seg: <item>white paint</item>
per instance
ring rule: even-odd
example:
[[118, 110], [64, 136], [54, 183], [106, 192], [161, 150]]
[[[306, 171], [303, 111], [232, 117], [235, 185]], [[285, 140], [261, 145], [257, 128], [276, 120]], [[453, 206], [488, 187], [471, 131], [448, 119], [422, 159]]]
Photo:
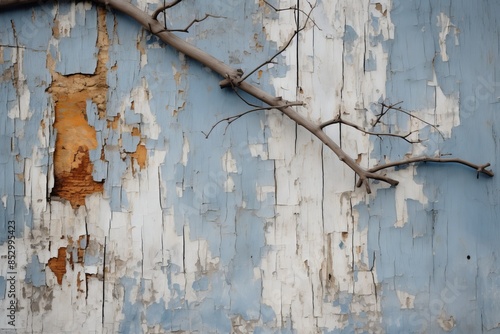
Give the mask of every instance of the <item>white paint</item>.
[[152, 113], [149, 105], [149, 101], [152, 97], [151, 92], [149, 91], [147, 82], [145, 78], [142, 78], [142, 84], [132, 90], [130, 98], [126, 102], [122, 104], [122, 109], [121, 113], [124, 114], [125, 108], [131, 105], [132, 100], [134, 103], [134, 112], [137, 114], [141, 114], [141, 133], [148, 138], [153, 139], [158, 139], [160, 128], [156, 121], [156, 117]]
[[[61, 14], [60, 15], [59, 10], [57, 15], [58, 27], [58, 31], [59, 37], [70, 37], [71, 29], [75, 26], [76, 22], [76, 8], [77, 4], [75, 2], [71, 2], [70, 6], [70, 10], [65, 14]], [[78, 3], [81, 9], [81, 7], [82, 3]]]
[[227, 192], [233, 192], [235, 190], [235, 186], [233, 178], [230, 175], [229, 177], [228, 175], [227, 180], [224, 181], [224, 191]]
[[268, 153], [266, 149], [265, 148], [264, 144], [249, 144], [248, 147], [250, 151], [252, 157], [258, 157], [262, 160], [268, 160]]
[[[13, 107], [9, 110], [8, 115], [9, 118], [14, 119], [18, 118], [23, 121], [31, 117], [32, 113], [31, 113], [29, 108], [30, 102], [30, 92], [28, 86], [26, 82], [26, 77], [24, 73], [24, 48], [11, 48], [12, 52], [11, 63], [16, 67], [18, 75], [17, 80], [14, 84], [15, 84], [17, 93], [17, 99], [18, 103], [13, 105]], [[22, 138], [24, 135], [24, 128], [17, 136]]]
[[223, 170], [227, 173], [236, 173], [238, 172], [237, 163], [235, 159], [234, 159], [232, 155], [231, 150], [227, 150], [225, 154], [223, 155], [222, 160], [222, 164]]
[[275, 193], [275, 187], [273, 186], [257, 186], [256, 189], [257, 200], [261, 202], [266, 200], [268, 195], [268, 194], [272, 194]]
[[454, 28], [454, 26], [451, 22], [450, 18], [444, 13], [441, 12], [437, 18], [437, 26], [441, 28], [441, 30], [439, 34], [439, 40], [440, 52], [441, 58], [443, 62], [447, 62], [449, 59], [447, 52], [446, 39], [449, 33], [451, 28]]
[[189, 142], [186, 136], [183, 136], [183, 140], [182, 153], [181, 161], [182, 165], [186, 166], [187, 165], [189, 153], [190, 149]]
[[[371, 310], [370, 316], [376, 321], [379, 306], [374, 296], [373, 274], [376, 280], [376, 268], [370, 271], [366, 249], [368, 229], [359, 230], [356, 224], [358, 214], [350, 208], [369, 198], [363, 190], [355, 189], [354, 173], [334, 155], [307, 132], [299, 127], [296, 136], [294, 123], [277, 113], [269, 112], [268, 125], [272, 134], [268, 141], [269, 159], [275, 159], [277, 215], [273, 229], [267, 232], [266, 243], [276, 249], [267, 254], [263, 266], [263, 300], [273, 308], [278, 318], [302, 319], [293, 325], [298, 332], [307, 332], [319, 325], [328, 330], [341, 329], [348, 325], [338, 309], [325, 301], [339, 292], [354, 293], [359, 297], [351, 305], [353, 314]], [[300, 113], [306, 115], [313, 121], [326, 121], [341, 113], [344, 118], [358, 124], [366, 124], [372, 113], [356, 109], [367, 109], [380, 98], [384, 98], [386, 75], [387, 55], [381, 45], [373, 46], [365, 41], [372, 35], [381, 35], [388, 40], [394, 34], [390, 16], [390, 1], [384, 1], [385, 17], [372, 4], [342, 1], [334, 3], [322, 3], [313, 13], [315, 21], [323, 31], [311, 28], [301, 33], [299, 49], [301, 89], [295, 96], [295, 48], [293, 44], [285, 53], [289, 71], [285, 77], [271, 79], [278, 95], [283, 94], [287, 99], [307, 101], [307, 107], [298, 109]], [[342, 127], [342, 146], [354, 159], [360, 157], [362, 166], [377, 163], [369, 159], [370, 137]], [[283, 45], [290, 30], [289, 12], [280, 12], [277, 21], [265, 21], [267, 36]], [[343, 39], [345, 26], [350, 25], [358, 35], [347, 55]], [[377, 63], [376, 71], [363, 73], [364, 56], [370, 53]], [[378, 30], [374, 31], [368, 19], [372, 15], [379, 18]], [[333, 127], [326, 132], [336, 140], [340, 135], [339, 127]], [[327, 292], [325, 285], [329, 273], [335, 285]], [[357, 272], [358, 280], [354, 281], [352, 262], [363, 270]], [[280, 2], [280, 7], [293, 6], [292, 2]], [[293, 273], [286, 271], [291, 267], [295, 268]], [[309, 8], [304, 1], [302, 8]]]
[[396, 290], [396, 292], [398, 299], [400, 303], [400, 308], [403, 309], [413, 309], [414, 307], [415, 295], [412, 295], [407, 292], [399, 290]]

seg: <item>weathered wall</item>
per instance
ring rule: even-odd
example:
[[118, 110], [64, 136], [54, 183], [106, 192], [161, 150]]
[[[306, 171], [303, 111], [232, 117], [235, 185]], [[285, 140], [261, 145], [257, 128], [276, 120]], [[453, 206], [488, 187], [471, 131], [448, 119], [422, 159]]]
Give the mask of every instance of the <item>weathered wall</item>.
[[[306, 131], [275, 111], [252, 113], [228, 126], [217, 126], [207, 140], [204, 135], [216, 121], [250, 108], [230, 91], [218, 89], [219, 77], [158, 41], [129, 18], [85, 3], [47, 4], [0, 13], [0, 309], [0, 331], [12, 329], [12, 318], [18, 333], [263, 332], [500, 333], [500, 270], [499, 179], [476, 178], [474, 172], [460, 166], [427, 164], [387, 172], [402, 182], [395, 188], [373, 183], [371, 196], [355, 187], [355, 175]], [[366, 166], [402, 158], [407, 154], [450, 154], [480, 163], [491, 161], [494, 171], [499, 164], [498, 74], [500, 4], [496, 1], [398, 1], [362, 2], [321, 0], [314, 11], [315, 26], [308, 27], [275, 64], [264, 69], [249, 80], [288, 99], [308, 102], [303, 111], [312, 120], [326, 121], [341, 112], [344, 118], [368, 127], [384, 101], [398, 102], [428, 122], [439, 124], [443, 137], [431, 127], [394, 113], [376, 130], [399, 131], [422, 129], [415, 137], [425, 141], [413, 147], [403, 140], [371, 138], [346, 127], [332, 126], [328, 131], [350, 155]], [[185, 1], [167, 13], [173, 26], [182, 26], [206, 13], [218, 15], [193, 27], [183, 38], [237, 68], [249, 70], [275, 53], [288, 39], [296, 25], [292, 11], [274, 12], [261, 1]], [[138, 7], [153, 12], [158, 1], [137, 1]], [[280, 8], [296, 5], [295, 1], [279, 1]], [[18, 303], [11, 319], [11, 302]]]

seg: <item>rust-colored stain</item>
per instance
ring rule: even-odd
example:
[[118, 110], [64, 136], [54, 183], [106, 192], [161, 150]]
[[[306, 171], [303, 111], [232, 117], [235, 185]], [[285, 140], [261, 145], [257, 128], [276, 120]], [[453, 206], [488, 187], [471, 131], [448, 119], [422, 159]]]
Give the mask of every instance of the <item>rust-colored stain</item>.
[[108, 120], [107, 124], [108, 128], [114, 129], [115, 130], [117, 129], [119, 124], [120, 124], [120, 120], [121, 116], [119, 112], [116, 116], [114, 116], [112, 120]]
[[76, 243], [75, 243], [71, 237], [68, 237], [68, 243], [67, 250], [70, 254], [69, 261], [72, 271], [74, 268], [75, 263], [82, 264], [83, 266], [84, 262], [85, 252], [86, 249], [81, 247], [82, 243], [83, 240], [86, 239], [85, 244], [87, 245], [89, 241], [89, 236], [87, 235], [81, 235]]
[[130, 154], [133, 160], [137, 161], [138, 164], [141, 170], [145, 168], [146, 167], [147, 157], [147, 150], [145, 146], [146, 145], [140, 144], [137, 147], [136, 152]]
[[133, 127], [132, 132], [131, 131], [132, 136], [140, 137], [141, 136], [141, 132], [140, 132], [139, 128], [135, 127]]
[[105, 20], [106, 12], [103, 8], [98, 13], [98, 32], [97, 44], [99, 48], [97, 65], [95, 73], [91, 75], [76, 74], [65, 76], [55, 72], [55, 62], [49, 54], [47, 60], [47, 67], [51, 70], [52, 78], [52, 83], [48, 90], [52, 95], [55, 105], [55, 118], [54, 127], [57, 131], [57, 135], [54, 156], [54, 174], [55, 180], [51, 195], [60, 197], [69, 201], [74, 208], [85, 204], [85, 197], [90, 194], [103, 191], [103, 183], [94, 181], [92, 176], [93, 166], [89, 156], [89, 151], [97, 148], [96, 132], [94, 128], [88, 124], [86, 117], [86, 109], [87, 101], [91, 101], [97, 105], [99, 116], [103, 118], [105, 114], [106, 98], [108, 88], [106, 81], [109, 39], [106, 28]]
[[58, 254], [57, 258], [53, 258], [49, 259], [48, 264], [48, 266], [56, 276], [58, 284], [62, 286], [62, 279], [66, 272], [66, 247], [60, 247], [58, 250]]
[[258, 72], [258, 79], [261, 79], [263, 72], [264, 71], [260, 70]]

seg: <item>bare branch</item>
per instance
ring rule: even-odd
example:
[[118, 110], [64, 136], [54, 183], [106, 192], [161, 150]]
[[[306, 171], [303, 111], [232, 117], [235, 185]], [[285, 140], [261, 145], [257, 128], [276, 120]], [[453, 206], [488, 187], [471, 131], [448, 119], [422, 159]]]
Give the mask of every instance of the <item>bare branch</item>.
[[366, 130], [358, 125], [354, 123], [344, 120], [338, 115], [337, 117], [329, 121], [322, 123], [320, 126], [321, 129], [328, 126], [335, 124], [343, 124], [351, 127], [359, 131], [369, 135], [373, 135], [378, 137], [382, 139], [381, 136], [391, 137], [395, 137], [400, 138], [406, 141], [411, 144], [421, 143], [421, 140], [414, 141], [407, 138], [416, 131], [412, 131], [404, 135], [397, 134], [391, 133], [382, 133]]
[[[386, 113], [391, 110], [395, 110], [405, 114], [412, 118], [416, 119], [423, 123], [428, 125], [435, 129], [443, 139], [445, 138], [443, 134], [438, 128], [438, 126], [426, 121], [423, 119], [413, 114], [409, 111], [404, 109], [401, 107], [395, 107], [398, 105], [402, 103], [404, 101], [400, 101], [400, 102], [390, 105], [383, 103], [379, 104], [382, 106], [382, 110], [377, 119], [374, 123], [373, 126], [375, 126]], [[384, 108], [385, 106], [386, 110], [384, 112]]]
[[[306, 28], [309, 21], [313, 22], [316, 27], [317, 27], [316, 23], [311, 19], [311, 15], [313, 10], [315, 9], [316, 5], [311, 5], [310, 3], [311, 9], [307, 14], [305, 11], [299, 9], [294, 6], [284, 9], [280, 9], [276, 8], [270, 4], [266, 1], [263, 1], [268, 5], [277, 11], [292, 10], [301, 12], [306, 15], [306, 19], [303, 25], [296, 30], [292, 35], [284, 46], [276, 53], [270, 58], [264, 62], [259, 65], [243, 77], [239, 79], [240, 82], [245, 80], [264, 66], [271, 63], [273, 60], [287, 49], [298, 34]], [[320, 30], [322, 29], [317, 28]]]
[[152, 19], [157, 20], [158, 15], [162, 12], [163, 12], [172, 7], [180, 3], [183, 0], [174, 0], [156, 9], [154, 13], [151, 15]]
[[480, 173], [484, 174], [490, 177], [494, 177], [494, 172], [485, 168], [490, 167], [490, 163], [485, 164], [481, 165], [474, 164], [465, 160], [457, 158], [436, 158], [425, 156], [417, 157], [410, 158], [400, 161], [389, 163], [384, 164], [368, 169], [368, 173], [374, 173], [384, 169], [394, 167], [406, 165], [413, 163], [427, 162], [442, 163], [456, 163], [464, 165], [472, 168], [476, 170], [478, 174], [478, 178]]
[[[368, 170], [362, 167], [323, 131], [320, 125], [314, 123], [299, 113], [286, 101], [269, 94], [258, 87], [241, 80], [242, 72], [229, 66], [223, 62], [180, 38], [165, 29], [161, 23], [131, 3], [121, 0], [92, 0], [93, 2], [119, 11], [131, 17], [166, 43], [175, 49], [217, 73], [224, 79], [220, 84], [226, 83], [256, 98], [269, 106], [265, 108], [277, 109], [299, 125], [303, 127], [316, 137], [336, 154], [340, 160], [346, 164], [359, 176], [358, 187], [364, 184], [368, 193], [370, 193], [369, 179], [379, 180], [394, 186], [399, 182], [376, 172], [382, 169], [405, 164], [429, 161], [430, 162], [457, 162], [476, 169], [479, 173], [483, 173], [489, 176], [493, 176], [493, 172], [486, 169], [490, 164], [476, 165], [460, 159], [448, 159], [423, 157], [408, 159], [404, 161], [382, 165]], [[0, 0], [0, 9], [5, 9], [20, 4], [12, 0]], [[21, 0], [21, 4], [37, 4], [40, 0]], [[181, 1], [173, 1], [177, 3]]]
[[[322, 30], [310, 16], [310, 11], [309, 13], [301, 9], [296, 6], [292, 6], [285, 8], [278, 8], [269, 3], [268, 1], [264, 0], [263, 2], [277, 12], [284, 11], [293, 11], [302, 13], [302, 14], [306, 15], [318, 30], [322, 31]], [[308, 3], [311, 9], [315, 8], [317, 4], [312, 5], [309, 1]]]
[[188, 32], [189, 29], [193, 24], [198, 23], [203, 21], [209, 17], [216, 18], [225, 18], [227, 17], [213, 15], [209, 14], [205, 14], [205, 15], [203, 18], [199, 19], [195, 19], [190, 22], [188, 26], [187, 26], [183, 29], [168, 29], [168, 31], [173, 32]]
[[[274, 106], [269, 106], [267, 107], [260, 107], [249, 110], [244, 112], [237, 115], [227, 117], [220, 120], [215, 123], [208, 132], [209, 133], [201, 132], [204, 134], [207, 139], [213, 130], [214, 130], [217, 125], [225, 121], [227, 122], [226, 128], [224, 132], [224, 134], [230, 124], [243, 116], [256, 111], [267, 110], [275, 109], [278, 107]], [[299, 106], [303, 105], [302, 103], [298, 102], [296, 103], [290, 103], [285, 106]], [[245, 100], [244, 101], [248, 104]]]
[[376, 120], [374, 121], [372, 125], [373, 127], [377, 125], [381, 120], [381, 119], [392, 107], [402, 103], [404, 101], [401, 101], [389, 106], [388, 106], [386, 110], [383, 109], [387, 106], [385, 104], [381, 104], [381, 112], [378, 116]]

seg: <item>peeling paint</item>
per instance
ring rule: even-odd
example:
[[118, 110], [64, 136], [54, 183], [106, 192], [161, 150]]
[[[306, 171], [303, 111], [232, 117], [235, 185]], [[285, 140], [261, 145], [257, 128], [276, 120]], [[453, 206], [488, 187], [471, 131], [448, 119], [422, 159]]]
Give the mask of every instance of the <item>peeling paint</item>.
[[[95, 333], [180, 332], [224, 333], [311, 332], [493, 332], [499, 328], [498, 267], [498, 181], [478, 179], [456, 166], [407, 166], [386, 172], [401, 181], [397, 189], [374, 182], [370, 196], [356, 186], [356, 175], [308, 133], [275, 110], [253, 112], [227, 127], [216, 127], [208, 139], [202, 134], [219, 120], [247, 111], [250, 107], [232, 93], [218, 88], [219, 77], [165, 45], [123, 15], [98, 9], [90, 3], [59, 3], [1, 13], [0, 26], [0, 232], [0, 264], [8, 250], [6, 221], [15, 221], [18, 278], [16, 282], [18, 332], [55, 333], [86, 331]], [[497, 22], [492, 18], [500, 9], [496, 1], [471, 2], [319, 1], [311, 23], [272, 64], [265, 65], [248, 79], [286, 99], [306, 101], [306, 106], [297, 110], [318, 123], [339, 115], [368, 129], [380, 111], [380, 102], [397, 103], [426, 122], [395, 112], [376, 127], [376, 131], [418, 131], [410, 138], [423, 140], [417, 146], [389, 138], [373, 138], [341, 125], [325, 130], [365, 168], [413, 154], [443, 155], [454, 153], [469, 160], [484, 160], [486, 154], [498, 166], [495, 104], [499, 95], [494, 66], [498, 53]], [[166, 12], [169, 26], [182, 27], [207, 13], [218, 15], [193, 26], [190, 33], [178, 35], [247, 72], [276, 53], [288, 41], [296, 26], [297, 15], [291, 10], [274, 12], [264, 1], [199, 3], [195, 8], [185, 1]], [[7, 265], [0, 266], [0, 307], [5, 310], [9, 302]], [[275, 6], [309, 8], [305, 1], [278, 1]], [[139, 7], [151, 12], [162, 2], [140, 0]], [[0, 331], [8, 327], [2, 317]]]

